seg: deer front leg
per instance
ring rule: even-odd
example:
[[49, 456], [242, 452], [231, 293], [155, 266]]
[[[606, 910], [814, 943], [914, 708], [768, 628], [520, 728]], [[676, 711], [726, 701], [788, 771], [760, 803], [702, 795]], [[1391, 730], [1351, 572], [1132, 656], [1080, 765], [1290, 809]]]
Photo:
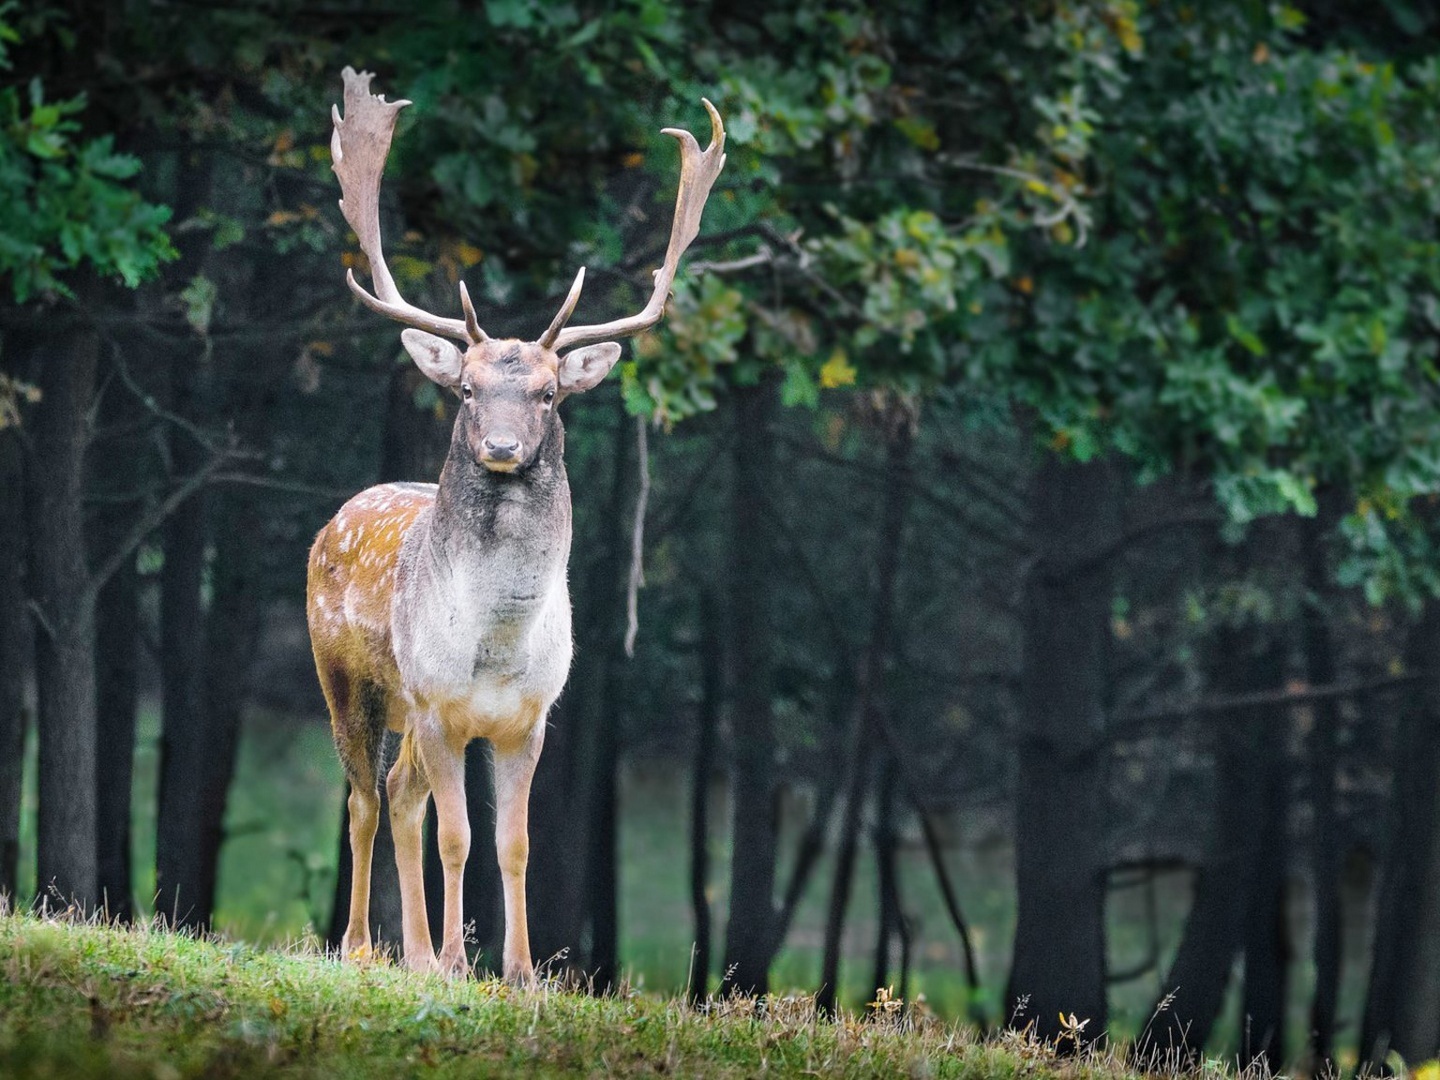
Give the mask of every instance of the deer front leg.
[[438, 848], [444, 876], [443, 937], [438, 962], [441, 973], [463, 977], [470, 970], [465, 950], [462, 907], [463, 876], [471, 839], [465, 788], [463, 743], [457, 747], [437, 729], [415, 732], [417, 748], [432, 790], [436, 808]]
[[494, 756], [494, 787], [497, 813], [496, 842], [504, 894], [505, 928], [503, 955], [503, 974], [507, 981], [527, 986], [534, 985], [535, 974], [530, 952], [526, 908], [525, 881], [528, 858], [528, 802], [531, 784], [543, 743], [545, 722], [542, 716], [536, 723], [528, 739], [519, 749], [503, 751], [497, 746]]
[[413, 731], [408, 731], [402, 740], [399, 754], [387, 777], [391, 825], [402, 904], [402, 930], [405, 967], [418, 971], [434, 971], [436, 964], [428, 923], [423, 877], [422, 828], [429, 788], [423, 765], [416, 752]]

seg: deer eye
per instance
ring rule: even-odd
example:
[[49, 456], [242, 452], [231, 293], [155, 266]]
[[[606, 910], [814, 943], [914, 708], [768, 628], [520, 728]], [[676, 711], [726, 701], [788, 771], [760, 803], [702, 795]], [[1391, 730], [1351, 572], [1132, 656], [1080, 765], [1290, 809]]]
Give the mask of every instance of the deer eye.
[[554, 388], [549, 388], [544, 394], [543, 399], [544, 403], [548, 405], [552, 403], [556, 395], [556, 392]]
[[468, 384], [462, 384], [462, 398], [467, 401], [472, 398], [472, 387]]

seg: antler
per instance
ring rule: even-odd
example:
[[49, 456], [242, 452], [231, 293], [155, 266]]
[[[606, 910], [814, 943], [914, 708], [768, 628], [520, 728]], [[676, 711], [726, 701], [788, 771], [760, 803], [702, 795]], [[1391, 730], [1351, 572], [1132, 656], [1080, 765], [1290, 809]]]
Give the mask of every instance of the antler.
[[681, 148], [681, 172], [674, 219], [663, 266], [655, 272], [654, 290], [644, 309], [638, 314], [603, 324], [564, 328], [578, 300], [585, 271], [581, 269], [562, 309], [537, 343], [557, 351], [598, 341], [634, 335], [654, 325], [660, 320], [680, 259], [698, 232], [701, 215], [711, 187], [725, 164], [725, 132], [722, 119], [710, 100], [702, 100], [712, 122], [711, 144], [702, 152], [693, 134], [680, 129], [668, 128], [661, 131], [676, 138]]
[[480, 328], [463, 281], [460, 288], [464, 319], [442, 318], [408, 304], [400, 294], [384, 260], [379, 226], [379, 186], [400, 109], [412, 103], [407, 100], [388, 102], [368, 90], [373, 73], [356, 71], [348, 65], [343, 71], [345, 116], [332, 106], [334, 129], [331, 144], [333, 168], [341, 183], [343, 195], [340, 206], [370, 264], [375, 296], [356, 283], [353, 269], [347, 270], [346, 282], [354, 293], [369, 309], [416, 328], [473, 344], [487, 339]]

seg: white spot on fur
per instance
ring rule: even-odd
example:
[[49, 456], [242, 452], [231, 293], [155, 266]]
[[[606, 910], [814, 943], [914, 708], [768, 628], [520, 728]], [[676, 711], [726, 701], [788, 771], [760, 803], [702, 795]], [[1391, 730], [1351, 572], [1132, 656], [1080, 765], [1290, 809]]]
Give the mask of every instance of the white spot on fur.
[[366, 617], [362, 609], [367, 597], [366, 592], [356, 585], [352, 584], [346, 588], [344, 596], [344, 611], [346, 620], [353, 624], [372, 629], [382, 629], [377, 623]]

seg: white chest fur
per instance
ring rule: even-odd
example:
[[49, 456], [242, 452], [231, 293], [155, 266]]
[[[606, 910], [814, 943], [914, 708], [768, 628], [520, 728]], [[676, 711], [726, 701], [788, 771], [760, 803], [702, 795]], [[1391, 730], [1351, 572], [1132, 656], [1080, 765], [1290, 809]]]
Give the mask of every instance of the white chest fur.
[[545, 546], [505, 541], [478, 551], [454, 553], [429, 543], [428, 522], [419, 520], [406, 538], [392, 614], [392, 638], [402, 682], [415, 705], [438, 715], [457, 734], [467, 738], [522, 734], [515, 725], [526, 728], [543, 718], [566, 681], [572, 653], [571, 616], [566, 576], [568, 544]]

